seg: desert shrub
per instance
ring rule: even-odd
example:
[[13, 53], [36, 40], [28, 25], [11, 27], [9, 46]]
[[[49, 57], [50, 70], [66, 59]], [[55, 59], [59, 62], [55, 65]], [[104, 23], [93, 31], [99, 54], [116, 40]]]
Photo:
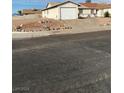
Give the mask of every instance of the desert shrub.
[[108, 11], [104, 13], [104, 17], [110, 17], [110, 13]]
[[37, 11], [39, 10], [34, 8], [33, 11]]
[[22, 15], [22, 11], [20, 10], [19, 10], [16, 12], [20, 15]]

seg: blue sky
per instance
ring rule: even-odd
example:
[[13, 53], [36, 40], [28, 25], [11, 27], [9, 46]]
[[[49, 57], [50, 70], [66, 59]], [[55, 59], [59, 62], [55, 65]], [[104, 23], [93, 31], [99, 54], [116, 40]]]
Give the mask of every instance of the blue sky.
[[[15, 13], [19, 10], [24, 9], [36, 8], [41, 9], [45, 7], [48, 2], [62, 2], [66, 0], [13, 0], [12, 5], [13, 8], [11, 9], [13, 9], [12, 12]], [[91, 0], [94, 2], [99, 2], [106, 1], [107, 2], [111, 0]], [[85, 2], [85, 0], [74, 0], [72, 1], [79, 2]]]

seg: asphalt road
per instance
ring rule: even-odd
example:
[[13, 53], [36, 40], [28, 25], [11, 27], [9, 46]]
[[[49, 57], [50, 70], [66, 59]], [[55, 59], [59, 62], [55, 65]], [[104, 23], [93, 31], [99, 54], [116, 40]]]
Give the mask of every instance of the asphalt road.
[[111, 38], [111, 32], [109, 31], [102, 31], [104, 32], [99, 32], [80, 34], [71, 35], [55, 36], [36, 38], [21, 40], [13, 40], [13, 89], [13, 93], [111, 93]]

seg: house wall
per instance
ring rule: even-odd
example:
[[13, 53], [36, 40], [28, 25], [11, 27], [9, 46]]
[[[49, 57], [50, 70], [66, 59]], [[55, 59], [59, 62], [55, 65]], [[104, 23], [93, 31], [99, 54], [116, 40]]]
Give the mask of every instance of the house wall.
[[[80, 8], [79, 11], [79, 16], [82, 17], [86, 17], [91, 16], [89, 17], [94, 17], [96, 14], [96, 9], [90, 9], [84, 8]], [[93, 16], [93, 15], [94, 15], [94, 16]]]
[[100, 17], [104, 17], [104, 9], [101, 9], [97, 11], [97, 16]]
[[58, 8], [57, 6], [56, 8], [52, 8], [44, 11], [42, 13], [43, 17], [46, 18], [59, 19]]
[[42, 11], [42, 17], [45, 17], [45, 11]]
[[[78, 13], [83, 14], [93, 14], [91, 13], [95, 14], [96, 14], [96, 9], [91, 10], [93, 9], [87, 9], [83, 8], [78, 10], [81, 11]], [[93, 12], [91, 12], [91, 11], [92, 11]]]
[[82, 10], [83, 14], [91, 14], [91, 9], [84, 9]]
[[111, 15], [111, 9], [110, 8], [108, 9], [99, 9], [97, 12], [97, 16], [100, 17], [104, 17], [104, 13], [108, 11]]

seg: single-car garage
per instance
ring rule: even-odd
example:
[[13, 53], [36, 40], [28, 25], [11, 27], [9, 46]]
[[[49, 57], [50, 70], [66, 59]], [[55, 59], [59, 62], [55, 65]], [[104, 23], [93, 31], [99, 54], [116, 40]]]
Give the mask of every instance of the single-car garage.
[[78, 15], [77, 14], [76, 8], [74, 7], [61, 7], [60, 10], [60, 19], [62, 20], [71, 19], [69, 18], [73, 19], [77, 19]]
[[79, 11], [78, 13], [78, 7], [79, 5], [71, 1], [67, 1], [63, 3], [54, 3], [56, 2], [52, 3], [48, 3], [47, 8], [42, 10], [42, 16], [46, 18], [50, 18], [60, 20], [76, 19], [78, 19], [78, 15]]

